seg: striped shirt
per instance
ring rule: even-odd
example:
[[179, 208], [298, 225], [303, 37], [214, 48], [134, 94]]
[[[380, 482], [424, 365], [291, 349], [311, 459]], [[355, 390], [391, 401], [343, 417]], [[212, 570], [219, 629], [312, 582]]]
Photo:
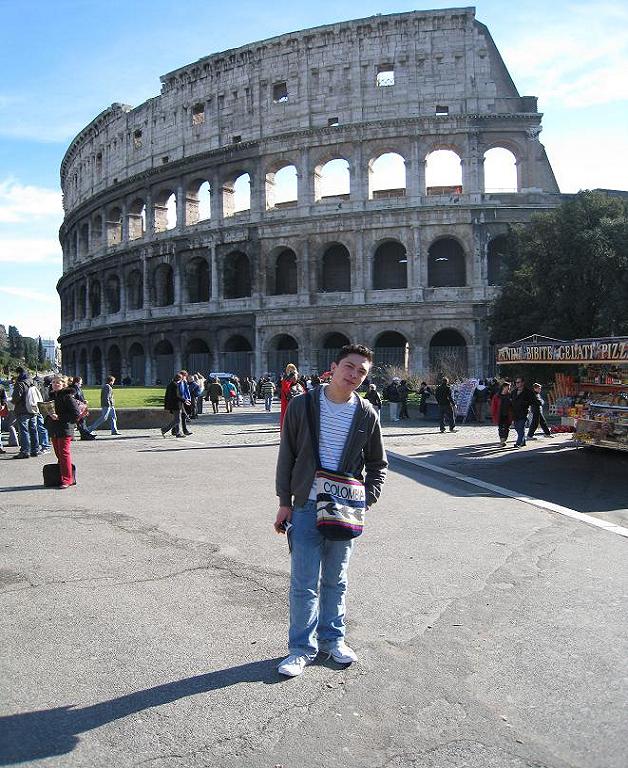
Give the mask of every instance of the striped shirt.
[[[319, 451], [322, 468], [332, 471], [338, 471], [347, 437], [351, 426], [358, 403], [356, 394], [352, 392], [351, 399], [347, 402], [339, 404], [334, 403], [325, 396], [326, 385], [320, 387], [320, 422]], [[316, 500], [316, 482], [314, 481], [308, 499]]]

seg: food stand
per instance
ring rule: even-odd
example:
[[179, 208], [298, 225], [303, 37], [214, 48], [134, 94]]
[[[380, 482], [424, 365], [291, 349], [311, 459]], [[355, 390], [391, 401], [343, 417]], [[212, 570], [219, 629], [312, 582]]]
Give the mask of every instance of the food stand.
[[497, 365], [565, 365], [578, 366], [578, 376], [556, 373], [554, 389], [551, 398], [551, 408], [556, 415], [561, 417], [563, 422], [573, 426], [575, 440], [582, 445], [590, 445], [628, 451], [628, 337], [610, 337], [567, 341], [534, 335], [509, 344], [497, 346], [496, 359]]

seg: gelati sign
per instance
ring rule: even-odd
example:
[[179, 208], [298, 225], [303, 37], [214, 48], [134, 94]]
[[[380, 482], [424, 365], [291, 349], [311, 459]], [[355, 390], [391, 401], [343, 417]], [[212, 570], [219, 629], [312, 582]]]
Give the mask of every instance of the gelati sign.
[[551, 364], [612, 363], [628, 362], [628, 337], [613, 337], [600, 339], [578, 340], [571, 342], [553, 341], [529, 343], [524, 341], [497, 347], [496, 355], [498, 364], [510, 364], [519, 363], [526, 364], [547, 363]]

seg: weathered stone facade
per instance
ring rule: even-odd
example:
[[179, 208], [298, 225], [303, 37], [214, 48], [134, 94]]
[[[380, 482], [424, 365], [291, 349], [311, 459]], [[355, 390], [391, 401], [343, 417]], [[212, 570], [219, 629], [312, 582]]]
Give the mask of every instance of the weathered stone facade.
[[[163, 76], [161, 94], [134, 109], [114, 103], [74, 139], [60, 167], [66, 217], [60, 232], [65, 268], [58, 286], [62, 304], [61, 342], [65, 369], [97, 383], [108, 371], [142, 384], [163, 381], [182, 365], [197, 370], [277, 371], [290, 359], [306, 372], [325, 369], [334, 350], [348, 339], [374, 346], [379, 363], [405, 363], [415, 373], [427, 372], [431, 355], [451, 347], [463, 353], [470, 373], [486, 371], [490, 345], [485, 325], [487, 306], [498, 289], [499, 240], [512, 222], [526, 222], [533, 212], [557, 205], [561, 197], [539, 136], [541, 119], [534, 97], [520, 97], [486, 28], [468, 8], [381, 16], [288, 34], [209, 57]], [[506, 193], [485, 191], [484, 154], [496, 146], [510, 150], [516, 162], [516, 191]], [[460, 157], [461, 185], [427, 186], [426, 158], [444, 148]], [[389, 152], [404, 157], [406, 188], [371, 189], [373, 161]], [[350, 190], [325, 196], [324, 165], [333, 158], [348, 162]], [[296, 168], [296, 200], [274, 203], [275, 174], [287, 165]], [[234, 182], [245, 173], [250, 179], [250, 209], [234, 211]], [[210, 216], [201, 212], [199, 195], [210, 184]], [[176, 200], [176, 225], [168, 224], [167, 201]]]

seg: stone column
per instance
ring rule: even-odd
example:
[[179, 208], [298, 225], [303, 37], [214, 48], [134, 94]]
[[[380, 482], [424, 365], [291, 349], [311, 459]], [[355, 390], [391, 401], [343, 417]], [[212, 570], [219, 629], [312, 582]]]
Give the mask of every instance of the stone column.
[[118, 268], [119, 282], [119, 298], [120, 308], [119, 310], [122, 316], [125, 316], [127, 311], [127, 301], [126, 278], [125, 271], [121, 263]]
[[218, 227], [222, 225], [223, 219], [223, 186], [218, 176], [214, 176], [210, 181], [210, 215], [212, 227]]
[[250, 198], [250, 215], [252, 218], [259, 219], [263, 217], [265, 210], [265, 176], [263, 172], [261, 161], [258, 161], [252, 173], [249, 174], [251, 191]]
[[183, 180], [179, 179], [176, 185], [176, 214], [177, 218], [176, 227], [176, 232], [182, 232], [186, 225], [186, 199], [184, 189]]
[[121, 242], [126, 244], [129, 240], [128, 212], [128, 207], [126, 201], [124, 201], [121, 206]]
[[363, 230], [358, 230], [355, 236], [355, 252], [352, 259], [353, 265], [351, 280], [353, 303], [357, 305], [365, 303], [365, 264], [364, 241]]
[[411, 142], [410, 147], [410, 156], [405, 158], [406, 178], [406, 197], [411, 200], [415, 201], [420, 198], [423, 193], [424, 195], [425, 162], [419, 159], [419, 142], [416, 140]]
[[144, 378], [146, 386], [150, 386], [153, 382], [152, 365], [152, 350], [149, 345], [148, 341], [144, 343], [145, 359], [145, 366]]
[[305, 237], [301, 242], [300, 253], [298, 259], [298, 293], [301, 295], [309, 295], [310, 289], [309, 240]]
[[263, 345], [265, 334], [263, 329], [256, 325], [255, 332], [255, 348], [254, 353], [255, 375], [258, 376], [262, 375], [267, 369], [267, 361], [264, 360], [263, 351]]
[[365, 167], [364, 162], [362, 142], [355, 144], [353, 155], [349, 160], [350, 182], [350, 199], [354, 202], [364, 203], [368, 198], [369, 194], [368, 185], [368, 167]]
[[182, 301], [182, 283], [181, 274], [182, 266], [180, 262], [176, 251], [173, 256], [173, 271], [174, 305], [181, 309]]
[[150, 276], [148, 258], [146, 253], [142, 253], [142, 271], [143, 281], [142, 285], [143, 289], [143, 309], [146, 314], [150, 314], [151, 303], [150, 296]]
[[297, 173], [298, 197], [298, 207], [300, 210], [300, 215], [306, 215], [307, 210], [315, 203], [314, 169], [310, 167], [310, 154], [308, 148], [302, 148], [300, 155], [300, 166]]
[[212, 243], [209, 247], [209, 251], [210, 283], [210, 301], [215, 303], [218, 299], [218, 282], [217, 261], [217, 257], [215, 244]]
[[468, 194], [478, 194], [482, 193], [484, 189], [483, 178], [483, 158], [480, 157], [479, 136], [479, 132], [473, 131], [467, 137], [465, 158], [464, 156], [461, 161], [462, 171], [462, 181], [463, 193]]
[[149, 237], [153, 235], [155, 230], [154, 225], [155, 219], [155, 215], [153, 202], [152, 191], [151, 190], [147, 190], [145, 202], [146, 210], [146, 229], [145, 236]]

